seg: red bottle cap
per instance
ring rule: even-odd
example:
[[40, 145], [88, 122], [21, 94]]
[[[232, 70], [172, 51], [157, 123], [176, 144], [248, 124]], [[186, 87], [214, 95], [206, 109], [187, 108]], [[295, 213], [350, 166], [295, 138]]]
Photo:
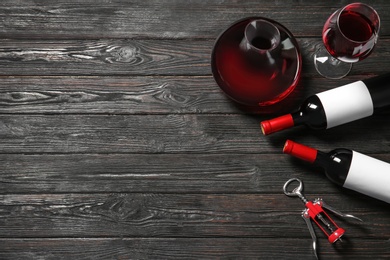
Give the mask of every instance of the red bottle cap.
[[336, 242], [339, 238], [340, 239], [345, 232], [346, 231], [342, 228], [339, 228], [329, 236], [328, 239], [329, 242], [332, 243]]
[[284, 153], [289, 154], [303, 160], [313, 163], [315, 160], [317, 156], [317, 150], [313, 148], [294, 142], [288, 139], [285, 143], [283, 150]]
[[260, 124], [263, 134], [266, 135], [289, 128], [294, 126], [294, 122], [292, 117], [291, 114], [287, 114], [273, 119], [262, 121]]

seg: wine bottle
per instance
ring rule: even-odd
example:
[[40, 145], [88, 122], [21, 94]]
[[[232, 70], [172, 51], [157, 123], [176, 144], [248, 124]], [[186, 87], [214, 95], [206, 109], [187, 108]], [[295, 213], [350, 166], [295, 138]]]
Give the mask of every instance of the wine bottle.
[[313, 148], [288, 140], [287, 140], [283, 149], [284, 153], [289, 154], [298, 158], [309, 162], [324, 169], [327, 177], [333, 182], [341, 186], [381, 200], [390, 203], [390, 164], [357, 152], [352, 150], [341, 148], [335, 149], [327, 153], [319, 151]]
[[305, 125], [313, 129], [326, 129], [366, 117], [370, 116], [375, 113], [382, 110], [388, 109], [390, 105], [390, 72], [383, 75], [352, 83], [316, 94], [306, 99], [303, 103], [298, 111], [294, 113], [285, 115], [269, 120], [265, 120], [260, 123], [263, 134], [266, 135], [295, 126], [301, 125]]

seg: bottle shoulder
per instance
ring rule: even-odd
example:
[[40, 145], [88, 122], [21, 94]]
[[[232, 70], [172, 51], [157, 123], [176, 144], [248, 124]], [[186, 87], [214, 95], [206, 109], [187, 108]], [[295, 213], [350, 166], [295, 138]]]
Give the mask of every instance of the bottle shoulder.
[[307, 98], [302, 104], [300, 108], [297, 112], [292, 114], [294, 121], [297, 125], [299, 124], [303, 124], [313, 129], [325, 129], [327, 125], [326, 117], [324, 109], [322, 104], [319, 98], [315, 95], [314, 95]]
[[337, 165], [341, 164], [339, 163], [350, 164], [352, 159], [353, 151], [348, 149], [342, 148], [337, 148], [327, 153], [321, 152], [319, 151], [317, 156], [321, 163], [322, 162], [328, 164], [332, 164], [336, 163]]
[[371, 96], [374, 108], [374, 113], [380, 113], [384, 112], [389, 111], [390, 107], [390, 73], [388, 73], [383, 75], [363, 80], [363, 82], [366, 86]]
[[352, 150], [342, 148], [338, 148], [331, 151], [327, 153], [319, 152], [317, 156], [316, 163], [323, 167], [328, 178], [335, 183], [343, 186], [348, 175], [352, 159], [352, 154], [353, 154]]
[[329, 156], [332, 157], [339, 156], [343, 156], [352, 157], [352, 155], [353, 151], [349, 149], [343, 148], [337, 148], [333, 150], [328, 153]]

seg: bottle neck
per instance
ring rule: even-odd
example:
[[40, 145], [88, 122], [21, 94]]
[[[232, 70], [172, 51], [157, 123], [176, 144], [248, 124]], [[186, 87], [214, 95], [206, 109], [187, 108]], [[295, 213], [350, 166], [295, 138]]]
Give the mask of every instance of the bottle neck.
[[283, 151], [284, 153], [289, 154], [302, 160], [307, 161], [311, 163], [315, 163], [317, 158], [317, 153], [318, 155], [319, 151], [313, 148], [297, 143], [294, 142], [290, 140], [287, 140], [284, 146]]
[[324, 108], [321, 101], [316, 94], [306, 99], [300, 108], [300, 110], [292, 114], [293, 120], [296, 125], [306, 125], [313, 129], [325, 129], [327, 126], [327, 121], [325, 113]]
[[264, 135], [266, 135], [296, 126], [302, 125], [306, 125], [313, 129], [325, 129], [327, 125], [326, 117], [321, 101], [315, 94], [306, 99], [299, 110], [294, 113], [281, 116], [273, 119], [267, 120], [261, 122], [261, 128]]
[[289, 128], [293, 127], [295, 125], [294, 122], [293, 118], [291, 114], [287, 114], [273, 119], [263, 121], [260, 123], [261, 129], [263, 134], [266, 135], [283, 130]]
[[306, 111], [302, 110], [304, 111], [300, 110], [296, 112], [291, 114], [292, 117], [294, 122], [294, 125], [298, 126], [299, 125], [304, 125], [308, 124], [309, 121], [310, 123], [310, 114], [304, 112]]
[[326, 169], [329, 163], [329, 157], [328, 153], [322, 152], [323, 151], [318, 151], [317, 154], [317, 156], [314, 162], [312, 163], [320, 167]]
[[[329, 160], [330, 156], [329, 154], [307, 146], [294, 142], [290, 140], [287, 140], [283, 149], [283, 153], [289, 154], [295, 157], [326, 169], [327, 168], [329, 167]], [[343, 151], [349, 151], [351, 150], [343, 149], [339, 149], [337, 150], [342, 150], [345, 155], [347, 153]], [[349, 160], [350, 162], [350, 157]]]

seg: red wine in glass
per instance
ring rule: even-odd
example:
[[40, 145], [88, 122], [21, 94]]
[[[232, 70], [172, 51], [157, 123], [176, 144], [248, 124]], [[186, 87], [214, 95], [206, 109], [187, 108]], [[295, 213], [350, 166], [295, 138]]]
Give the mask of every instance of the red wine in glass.
[[322, 75], [328, 78], [341, 78], [348, 74], [351, 69], [353, 63], [357, 62], [367, 57], [372, 51], [377, 42], [380, 25], [380, 21], [379, 16], [373, 8], [367, 5], [360, 3], [352, 3], [338, 10], [329, 17], [323, 28], [322, 37], [325, 49], [319, 49], [315, 55], [315, 63], [317, 71]]
[[269, 19], [257, 17], [252, 17], [237, 22], [231, 26], [218, 37], [213, 50], [211, 63], [213, 75], [220, 88], [232, 99], [252, 111], [258, 112], [271, 113], [279, 109], [276, 105], [286, 98], [297, 86], [302, 64], [300, 53], [297, 42], [289, 31], [284, 27], [278, 23]]

